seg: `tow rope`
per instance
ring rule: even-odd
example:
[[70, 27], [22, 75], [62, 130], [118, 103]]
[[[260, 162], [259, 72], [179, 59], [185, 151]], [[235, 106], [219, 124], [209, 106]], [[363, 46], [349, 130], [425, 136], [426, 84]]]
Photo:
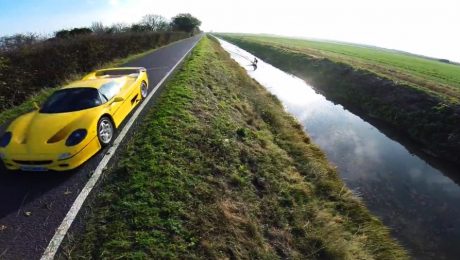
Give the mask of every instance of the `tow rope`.
[[231, 51], [228, 51], [243, 58], [250, 62], [252, 64], [250, 64], [246, 66], [251, 66], [254, 68], [254, 72], [257, 68], [258, 59], [255, 56], [254, 59], [251, 59], [241, 54]]

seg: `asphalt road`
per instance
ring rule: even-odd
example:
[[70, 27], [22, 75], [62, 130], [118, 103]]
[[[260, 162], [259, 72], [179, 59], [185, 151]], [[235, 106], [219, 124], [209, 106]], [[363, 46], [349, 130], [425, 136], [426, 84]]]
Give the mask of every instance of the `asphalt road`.
[[[0, 162], [0, 259], [39, 259], [77, 196], [104, 155], [107, 149], [104, 149], [97, 154], [81, 167], [76, 170], [68, 172], [50, 172], [42, 173], [8, 172]], [[196, 36], [172, 44], [159, 49], [148, 55], [125, 64], [122, 66], [141, 66], [148, 69], [150, 92], [167, 73], [200, 38], [200, 36]], [[135, 131], [144, 114], [155, 105], [156, 98], [153, 98], [142, 112], [130, 131]], [[117, 155], [109, 162], [109, 166], [117, 159]], [[130, 139], [130, 133], [125, 137], [124, 142]], [[160, 91], [154, 94], [159, 95]]]

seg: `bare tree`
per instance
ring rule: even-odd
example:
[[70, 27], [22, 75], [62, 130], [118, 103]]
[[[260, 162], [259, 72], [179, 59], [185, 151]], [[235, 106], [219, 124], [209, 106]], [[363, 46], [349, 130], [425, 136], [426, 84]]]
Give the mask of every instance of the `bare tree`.
[[101, 34], [106, 32], [106, 28], [104, 26], [102, 22], [93, 22], [90, 28], [91, 28], [92, 31], [97, 34]]
[[170, 27], [169, 22], [165, 17], [158, 15], [153, 14], [149, 14], [144, 16], [141, 21], [141, 25], [146, 26], [151, 31], [168, 31]]
[[30, 33], [26, 34], [17, 34], [10, 36], [8, 36], [0, 37], [0, 49], [3, 50], [10, 50], [21, 47], [34, 44], [43, 40], [44, 40], [44, 38], [39, 36], [39, 35], [33, 33]]
[[109, 29], [111, 33], [119, 33], [128, 32], [130, 30], [130, 26], [124, 23], [114, 23], [116, 24], [112, 24]]

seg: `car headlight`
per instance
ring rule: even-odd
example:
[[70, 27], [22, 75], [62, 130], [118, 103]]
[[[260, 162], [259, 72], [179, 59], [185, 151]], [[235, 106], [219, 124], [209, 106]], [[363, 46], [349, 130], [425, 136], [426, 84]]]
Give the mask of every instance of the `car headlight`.
[[11, 132], [7, 132], [5, 133], [4, 133], [0, 140], [0, 147], [6, 147], [10, 142], [12, 137], [12, 133]]
[[87, 134], [87, 130], [85, 129], [79, 129], [72, 132], [72, 133], [67, 139], [65, 145], [68, 146], [74, 146], [80, 143], [85, 138]]

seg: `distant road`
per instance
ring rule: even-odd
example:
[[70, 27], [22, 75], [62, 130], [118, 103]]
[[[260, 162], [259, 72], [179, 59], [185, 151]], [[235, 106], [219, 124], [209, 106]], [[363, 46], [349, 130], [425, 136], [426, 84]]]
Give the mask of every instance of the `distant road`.
[[[7, 172], [2, 164], [0, 166], [0, 259], [39, 259], [53, 236], [57, 227], [59, 226], [78, 195], [106, 153], [107, 148], [96, 155], [80, 168], [74, 171], [62, 173], [60, 172], [38, 173]], [[201, 37], [200, 35], [173, 43], [152, 53], [123, 65], [127, 66], [144, 67], [148, 69], [150, 92], [194, 45]], [[161, 91], [157, 91], [141, 113], [132, 128], [123, 140], [121, 147], [108, 163], [109, 168], [117, 159], [117, 155], [134, 130], [148, 109], [155, 105], [155, 101]], [[126, 118], [125, 123], [130, 119]]]

